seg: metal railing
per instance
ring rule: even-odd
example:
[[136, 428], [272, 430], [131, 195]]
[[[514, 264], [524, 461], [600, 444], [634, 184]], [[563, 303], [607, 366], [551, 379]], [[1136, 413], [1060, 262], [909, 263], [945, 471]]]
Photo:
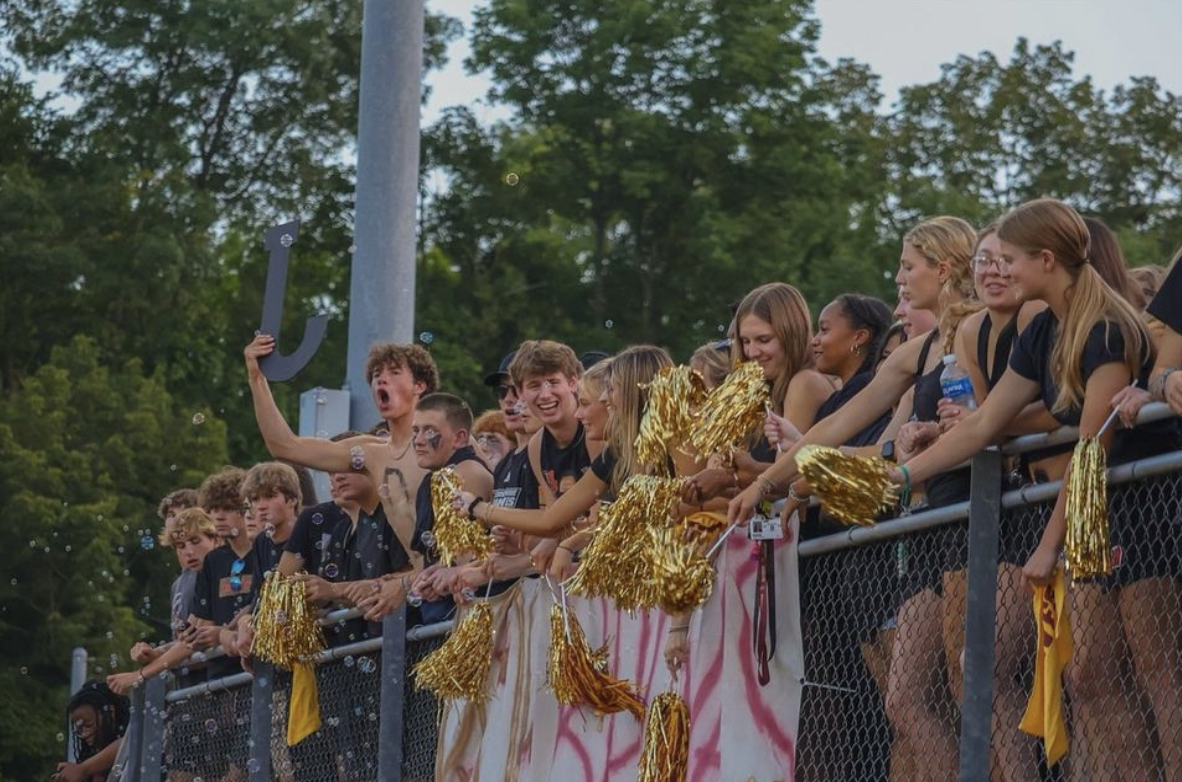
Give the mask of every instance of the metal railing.
[[[1074, 433], [1064, 431], [1021, 439], [977, 455], [972, 462], [971, 501], [799, 543], [806, 677], [800, 723], [796, 779], [805, 780], [961, 779], [965, 782], [1062, 778], [1042, 760], [1041, 744], [1018, 731], [1016, 722], [1030, 689], [1035, 638], [1031, 600], [1014, 576], [1037, 541], [1059, 490], [1058, 482], [1002, 491], [1002, 457], [1071, 439]], [[435, 699], [408, 686], [408, 668], [441, 643], [451, 623], [406, 629], [403, 611], [385, 618], [382, 637], [325, 651], [317, 662], [322, 724], [319, 733], [290, 749], [284, 740], [289, 676], [259, 663], [254, 671], [171, 691], [163, 676], [134, 691], [124, 782], [154, 781], [170, 770], [212, 781], [236, 766], [249, 780], [424, 780], [433, 778], [439, 713]], [[1118, 658], [1114, 669], [1125, 707], [1150, 727], [1122, 760], [1089, 723], [1085, 686], [1068, 686], [1065, 710], [1071, 736], [1072, 779], [1115, 779], [1143, 769], [1164, 780], [1173, 746], [1182, 746], [1182, 721], [1166, 722], [1133, 661]], [[1182, 453], [1175, 452], [1110, 469], [1110, 507], [1113, 514], [1137, 514], [1171, 532], [1157, 538], [1172, 541], [1182, 513]], [[1180, 551], [1169, 550], [1163, 576], [1177, 583]], [[1141, 423], [1171, 416], [1163, 404], [1143, 409]], [[356, 612], [333, 612], [327, 622], [356, 616]], [[1161, 637], [1162, 649], [1177, 648], [1177, 638]], [[1172, 617], [1162, 628], [1182, 626], [1182, 617]]]

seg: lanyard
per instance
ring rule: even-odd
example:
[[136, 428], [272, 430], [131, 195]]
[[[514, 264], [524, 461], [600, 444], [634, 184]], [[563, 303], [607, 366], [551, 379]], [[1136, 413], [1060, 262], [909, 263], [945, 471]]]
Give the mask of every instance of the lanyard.
[[756, 582], [755, 611], [753, 626], [753, 650], [755, 654], [758, 668], [757, 673], [759, 684], [765, 687], [771, 679], [769, 662], [775, 653], [776, 635], [776, 621], [774, 540], [761, 540], [759, 544], [757, 578]]

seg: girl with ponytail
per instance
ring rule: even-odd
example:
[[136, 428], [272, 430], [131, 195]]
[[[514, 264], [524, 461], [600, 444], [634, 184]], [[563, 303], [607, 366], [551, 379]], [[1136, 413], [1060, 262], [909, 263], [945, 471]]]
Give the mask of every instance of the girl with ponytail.
[[[972, 456], [1004, 432], [1028, 403], [1041, 399], [1061, 425], [1078, 425], [1080, 437], [1095, 437], [1110, 413], [1110, 400], [1136, 378], [1145, 383], [1152, 360], [1152, 347], [1138, 312], [1107, 285], [1089, 262], [1090, 238], [1082, 218], [1065, 203], [1044, 198], [1016, 207], [999, 222], [1000, 268], [1008, 272], [1022, 300], [1042, 300], [1048, 305], [1015, 340], [1008, 368], [980, 408], [956, 427], [956, 437], [946, 437], [893, 473], [897, 482], [920, 481]], [[1098, 731], [1087, 739], [1090, 763], [1114, 763], [1120, 768], [1082, 772], [1084, 777], [1139, 779], [1182, 778], [1182, 737], [1177, 729], [1182, 707], [1182, 679], [1178, 627], [1163, 628], [1161, 623], [1176, 622], [1181, 602], [1169, 552], [1178, 550], [1178, 529], [1171, 519], [1150, 519], [1152, 508], [1172, 507], [1168, 496], [1128, 503], [1119, 491], [1110, 504], [1110, 530], [1124, 560], [1111, 577], [1072, 583], [1071, 618], [1075, 655], [1067, 674], [1074, 712]], [[1061, 490], [1038, 545], [1023, 566], [1023, 579], [1030, 584], [1048, 584], [1055, 571], [1066, 528], [1066, 491]], [[1178, 440], [1165, 429], [1141, 427], [1135, 432], [1108, 430], [1100, 439], [1113, 465], [1178, 448]], [[1164, 769], [1157, 766], [1149, 725], [1139, 703], [1146, 695], [1152, 702]], [[1122, 658], [1130, 653], [1140, 691], [1126, 692], [1121, 685]]]

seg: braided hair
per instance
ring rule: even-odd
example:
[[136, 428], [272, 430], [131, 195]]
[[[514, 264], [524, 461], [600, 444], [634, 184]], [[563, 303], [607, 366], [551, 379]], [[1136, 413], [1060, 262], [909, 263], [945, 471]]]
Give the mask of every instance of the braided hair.
[[130, 719], [130, 706], [128, 697], [113, 693], [104, 682], [91, 680], [85, 683], [70, 700], [67, 707], [67, 719], [79, 708], [90, 706], [97, 718], [96, 732], [93, 741], [88, 744], [83, 741], [76, 729], [72, 734], [76, 761], [81, 762], [93, 756], [124, 735]]

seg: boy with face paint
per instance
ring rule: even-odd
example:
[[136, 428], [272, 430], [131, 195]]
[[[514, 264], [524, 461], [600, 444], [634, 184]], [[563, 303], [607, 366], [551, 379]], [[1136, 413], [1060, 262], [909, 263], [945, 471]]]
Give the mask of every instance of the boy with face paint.
[[[413, 510], [406, 504], [395, 509], [401, 518], [395, 521], [395, 529], [405, 522], [405, 518], [413, 513], [415, 528], [412, 547], [420, 556], [425, 567], [415, 578], [410, 589], [422, 597], [421, 618], [424, 625], [443, 621], [453, 612], [454, 604], [450, 595], [450, 586], [455, 573], [450, 564], [439, 562], [434, 539], [434, 513], [431, 501], [430, 474], [447, 467], [454, 468], [458, 481], [464, 490], [487, 499], [492, 496], [492, 476], [469, 443], [469, 435], [473, 420], [471, 410], [463, 400], [451, 394], [437, 393], [422, 397], [414, 413], [412, 429], [412, 445], [419, 465], [429, 476], [419, 484]], [[402, 578], [391, 583], [401, 584]]]
[[[410, 552], [414, 531], [413, 518], [393, 512], [396, 506], [411, 501], [426, 473], [413, 452], [411, 428], [414, 408], [421, 396], [435, 391], [439, 383], [438, 372], [431, 356], [422, 347], [411, 344], [379, 343], [371, 349], [366, 369], [376, 407], [386, 426], [389, 437], [368, 437], [347, 442], [332, 442], [320, 438], [296, 436], [277, 407], [266, 378], [259, 367], [259, 359], [274, 351], [275, 341], [271, 335], [258, 335], [243, 351], [258, 425], [270, 453], [275, 457], [331, 473], [352, 471], [368, 473], [377, 488], [388, 519], [404, 549]], [[412, 553], [413, 561], [422, 558]], [[399, 526], [398, 518], [403, 519], [404, 526]]]

